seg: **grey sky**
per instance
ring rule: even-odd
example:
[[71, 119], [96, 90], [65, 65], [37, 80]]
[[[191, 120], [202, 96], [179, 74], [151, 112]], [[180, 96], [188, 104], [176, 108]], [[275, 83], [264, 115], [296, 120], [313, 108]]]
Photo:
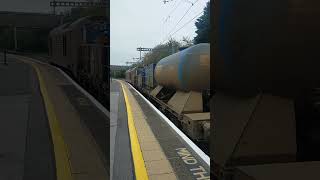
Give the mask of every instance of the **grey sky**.
[[[169, 32], [173, 33], [190, 20], [202, 11], [206, 4], [210, 0], [169, 0], [169, 2], [164, 5], [163, 0], [110, 0], [110, 44], [111, 48], [110, 51], [111, 65], [125, 65], [125, 61], [132, 61], [132, 57], [139, 57], [139, 52], [135, 50], [138, 47], [144, 47], [151, 48], [158, 44], [165, 39], [165, 37]], [[195, 31], [196, 29], [194, 23], [197, 18], [195, 19], [171, 37], [181, 41], [183, 36], [188, 36], [191, 40], [195, 35]], [[186, 15], [175, 28], [175, 26], [191, 5], [191, 2], [196, 2]], [[165, 24], [164, 22], [168, 15], [175, 7], [177, 7], [171, 15]]]

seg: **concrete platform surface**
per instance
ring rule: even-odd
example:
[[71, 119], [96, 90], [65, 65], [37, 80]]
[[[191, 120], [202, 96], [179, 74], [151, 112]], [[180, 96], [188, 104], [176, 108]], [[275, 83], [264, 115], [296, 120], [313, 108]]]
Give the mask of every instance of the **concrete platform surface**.
[[[133, 170], [137, 171], [135, 166], [142, 166], [146, 169], [147, 175], [149, 179], [179, 179], [183, 180], [200, 179], [210, 179], [210, 168], [193, 150], [163, 119], [162, 118], [130, 85], [123, 81], [119, 81], [111, 83], [111, 91], [114, 89], [118, 89], [122, 88], [122, 91], [127, 95], [127, 101], [120, 102], [120, 99], [124, 99], [123, 94], [119, 93], [118, 102], [119, 103], [118, 116], [121, 108], [124, 109], [130, 106], [129, 110], [132, 115], [140, 149], [142, 153], [143, 163], [133, 160], [136, 155], [134, 147], [130, 146], [130, 144], [126, 144], [125, 148], [131, 148], [131, 164], [133, 164]], [[114, 156], [129, 156], [130, 152], [127, 151], [122, 154], [117, 154]], [[131, 144], [133, 143], [129, 133], [125, 139], [129, 139]], [[121, 103], [125, 103], [125, 107], [121, 107]], [[128, 114], [126, 113], [127, 117], [125, 120], [131, 122], [128, 119]], [[114, 147], [117, 148], [117, 143]], [[117, 122], [119, 124], [119, 117]], [[116, 170], [114, 166], [114, 173]]]
[[[52, 115], [57, 122], [53, 126], [58, 126], [59, 132], [57, 138], [57, 132], [45, 132], [48, 137], [47, 143], [51, 139], [50, 135], [55, 139], [59, 138], [63, 141], [65, 153], [67, 154], [67, 160], [65, 163], [65, 168], [69, 168], [71, 174], [69, 179], [89, 180], [93, 179], [102, 180], [109, 179], [109, 131], [108, 131], [110, 123], [109, 117], [100, 110], [95, 103], [91, 102], [90, 98], [76, 87], [75, 84], [56, 68], [48, 64], [36, 61], [37, 60], [17, 55], [7, 55], [12, 62], [9, 61], [9, 68], [15, 63], [28, 67], [27, 70], [33, 72], [36, 68], [35, 79], [37, 82], [36, 75], [41, 76], [41, 90], [46, 89], [44, 101], [47, 106], [42, 106], [44, 114], [46, 115], [48, 100], [51, 108], [49, 116], [49, 122]], [[15, 87], [17, 93], [29, 92], [31, 87], [29, 83], [12, 83], [12, 87]], [[59, 165], [53, 164], [51, 167], [57, 171], [52, 173], [58, 176], [66, 171]], [[29, 77], [23, 74], [20, 79], [24, 81]], [[51, 149], [56, 150], [56, 145], [54, 139], [52, 145]], [[38, 151], [37, 148], [29, 151], [31, 155]], [[13, 88], [6, 87], [6, 92], [11, 92]], [[33, 106], [29, 109], [37, 108], [38, 111], [42, 109], [37, 106]], [[42, 178], [30, 178], [33, 179], [50, 179], [50, 177], [44, 177]], [[25, 109], [23, 103], [20, 108], [22, 112]], [[45, 129], [38, 127], [40, 132]], [[57, 155], [56, 151], [50, 153]], [[16, 71], [21, 71], [22, 66]], [[51, 157], [49, 156], [44, 154], [44, 157]], [[39, 83], [36, 88], [39, 90]], [[44, 164], [43, 167], [50, 167]], [[56, 163], [60, 156], [56, 158]], [[20, 134], [25, 131], [19, 131]], [[48, 120], [44, 121], [48, 124]], [[29, 126], [35, 128], [37, 126]], [[13, 80], [18, 80], [18, 77]], [[46, 162], [53, 162], [47, 160]], [[39, 96], [40, 100], [43, 99]], [[31, 134], [36, 134], [32, 132]], [[27, 167], [32, 167], [31, 165]]]
[[128, 121], [127, 116], [126, 107], [121, 86], [121, 84], [115, 80], [112, 80], [110, 86], [111, 92], [110, 97], [111, 121], [110, 131], [111, 135], [110, 143], [110, 151], [112, 152], [111, 156], [112, 158], [110, 162], [112, 178], [114, 180], [131, 180], [135, 179], [134, 170], [132, 159], [129, 134], [128, 129]]
[[[0, 65], [0, 146], [0, 180], [15, 179], [31, 179], [46, 179], [51, 180], [56, 179], [55, 174], [55, 164], [53, 150], [53, 145], [51, 139], [49, 125], [39, 87], [39, 85], [36, 73], [30, 65], [24, 63], [8, 57], [8, 66]], [[1, 53], [0, 62], [4, 61]]]

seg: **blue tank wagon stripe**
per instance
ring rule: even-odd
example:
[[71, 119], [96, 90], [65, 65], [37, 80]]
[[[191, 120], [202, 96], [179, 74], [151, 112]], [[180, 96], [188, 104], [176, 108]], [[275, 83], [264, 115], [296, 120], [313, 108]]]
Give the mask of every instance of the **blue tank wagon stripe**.
[[180, 84], [183, 90], [184, 88], [185, 90], [185, 81], [183, 79], [183, 69], [185, 62], [185, 57], [187, 53], [187, 50], [183, 50], [183, 52], [182, 50], [179, 57], [180, 59], [180, 61], [178, 65], [178, 78], [180, 82]]

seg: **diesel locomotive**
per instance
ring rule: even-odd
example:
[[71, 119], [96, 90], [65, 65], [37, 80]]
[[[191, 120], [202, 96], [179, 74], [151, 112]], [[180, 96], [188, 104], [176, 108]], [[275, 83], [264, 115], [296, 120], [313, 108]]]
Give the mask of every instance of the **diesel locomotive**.
[[106, 17], [100, 16], [88, 16], [79, 19], [73, 22], [66, 23], [59, 26], [52, 30], [49, 35], [49, 47], [50, 63], [63, 69], [88, 91], [96, 97], [103, 105], [109, 109], [109, 56], [109, 52], [107, 36], [107, 27]]

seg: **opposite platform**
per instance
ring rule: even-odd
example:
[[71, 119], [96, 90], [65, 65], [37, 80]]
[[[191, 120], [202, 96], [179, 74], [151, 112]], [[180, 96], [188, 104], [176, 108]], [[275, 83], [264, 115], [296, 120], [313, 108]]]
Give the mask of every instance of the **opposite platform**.
[[[71, 79], [58, 69], [46, 63], [38, 62], [37, 60], [25, 57], [14, 55], [10, 55], [9, 57], [30, 65], [35, 69], [41, 82], [40, 88], [46, 90], [42, 92], [45, 103], [51, 102], [49, 103], [51, 108], [46, 107], [49, 120], [55, 117], [57, 123], [53, 126], [59, 128], [61, 133], [52, 133], [53, 139], [61, 139], [64, 143], [67, 156], [67, 162], [57, 158], [61, 157], [56, 149], [59, 145], [54, 140], [53, 143], [57, 163], [58, 162], [65, 162], [62, 166], [57, 164], [57, 179], [71, 179], [80, 180], [91, 179], [104, 180], [109, 178], [109, 152], [108, 142], [109, 134], [107, 130], [109, 125], [109, 117], [92, 101], [90, 96], [83, 92]], [[69, 167], [70, 169], [71, 177], [67, 178], [58, 172], [66, 172], [66, 168], [62, 167]], [[56, 131], [51, 128], [51, 131]]]

